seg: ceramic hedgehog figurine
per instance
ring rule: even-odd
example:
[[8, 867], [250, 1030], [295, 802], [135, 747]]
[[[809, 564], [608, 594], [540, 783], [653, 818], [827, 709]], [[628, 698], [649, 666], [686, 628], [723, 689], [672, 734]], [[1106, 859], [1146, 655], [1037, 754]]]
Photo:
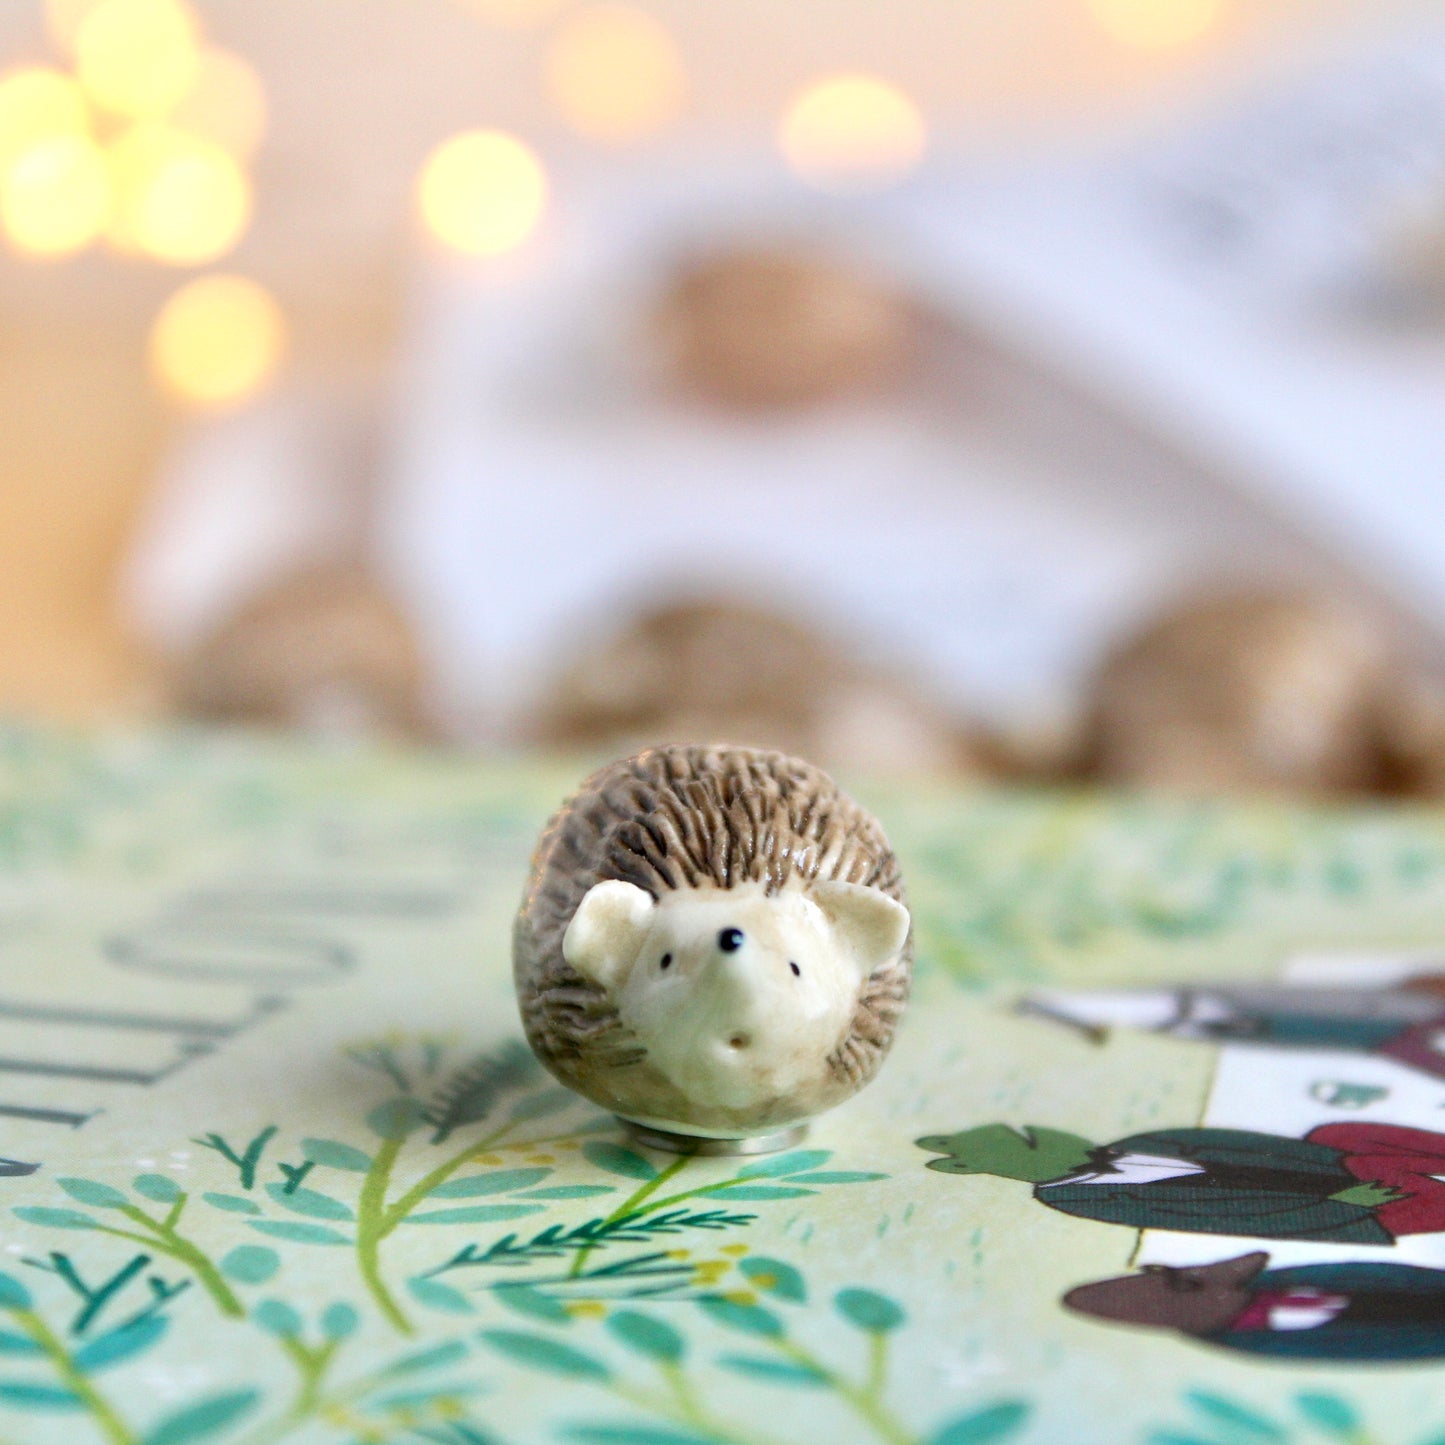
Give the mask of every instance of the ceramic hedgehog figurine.
[[719, 746], [673, 746], [653, 748], [592, 775], [552, 819], [539, 844], [514, 933], [515, 976], [526, 1035], [541, 1060], [561, 1081], [617, 1114], [654, 1146], [711, 1152], [759, 1152], [792, 1144], [808, 1118], [846, 1099], [870, 1080], [885, 1057], [906, 1001], [911, 975], [910, 921], [897, 862], [877, 821], [814, 766], [778, 753]]

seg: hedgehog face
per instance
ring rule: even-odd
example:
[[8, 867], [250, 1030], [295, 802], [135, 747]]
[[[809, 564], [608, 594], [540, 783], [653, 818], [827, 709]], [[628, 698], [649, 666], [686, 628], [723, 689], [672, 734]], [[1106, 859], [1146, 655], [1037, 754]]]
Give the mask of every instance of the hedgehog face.
[[723, 889], [681, 889], [658, 900], [631, 884], [611, 880], [594, 886], [583, 899], [562, 941], [566, 962], [609, 992], [623, 1022], [647, 1051], [648, 1061], [695, 1103], [743, 1109], [806, 1089], [820, 1078], [853, 1019], [862, 985], [871, 972], [897, 955], [906, 938], [910, 918], [905, 908], [876, 889], [832, 881], [767, 895], [758, 883]]

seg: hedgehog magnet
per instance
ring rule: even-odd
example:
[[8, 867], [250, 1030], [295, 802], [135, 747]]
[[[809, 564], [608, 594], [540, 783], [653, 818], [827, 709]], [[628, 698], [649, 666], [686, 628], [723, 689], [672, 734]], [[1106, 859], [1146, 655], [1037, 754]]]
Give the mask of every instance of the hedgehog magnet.
[[676, 746], [651, 749], [593, 774], [547, 825], [536, 853], [514, 934], [515, 977], [525, 1032], [537, 1056], [563, 1083], [613, 1112], [646, 1144], [688, 1153], [759, 1153], [790, 1147], [804, 1134], [807, 1119], [849, 1098], [873, 1077], [891, 1045], [912, 978], [910, 923], [897, 862], [877, 821], [817, 768], [783, 754], [718, 746]]

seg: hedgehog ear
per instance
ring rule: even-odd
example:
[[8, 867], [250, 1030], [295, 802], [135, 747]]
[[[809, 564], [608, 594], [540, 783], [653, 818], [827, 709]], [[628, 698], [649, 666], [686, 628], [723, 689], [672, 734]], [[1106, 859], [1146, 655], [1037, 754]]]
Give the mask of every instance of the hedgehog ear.
[[655, 903], [648, 893], [635, 885], [619, 880], [610, 880], [596, 884], [585, 894], [564, 934], [562, 948], [564, 960], [585, 977], [607, 988], [614, 988], [621, 982], [640, 949]]
[[855, 960], [862, 978], [898, 954], [907, 937], [911, 921], [906, 907], [876, 888], [836, 881], [814, 883], [809, 891]]

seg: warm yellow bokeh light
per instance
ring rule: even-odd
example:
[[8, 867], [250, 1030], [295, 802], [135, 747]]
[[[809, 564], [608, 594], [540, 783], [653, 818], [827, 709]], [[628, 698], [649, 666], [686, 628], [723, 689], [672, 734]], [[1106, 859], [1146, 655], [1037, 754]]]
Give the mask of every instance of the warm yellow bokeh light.
[[46, 23], [51, 36], [56, 45], [67, 54], [73, 54], [79, 30], [86, 16], [100, 4], [103, 0], [44, 0]]
[[462, 6], [490, 24], [509, 30], [523, 30], [537, 26], [549, 19], [558, 7], [560, 0], [461, 0]]
[[197, 265], [212, 261], [232, 250], [248, 226], [251, 212], [251, 186], [234, 159], [214, 143], [165, 125], [143, 124], [131, 128], [112, 145], [108, 153], [117, 200], [109, 237], [119, 249], [138, 252], [175, 265]]
[[44, 67], [32, 67], [11, 72], [0, 78], [0, 167], [8, 166], [19, 156], [42, 142], [63, 138], [85, 138], [89, 132], [88, 112], [82, 92], [73, 80], [59, 71]]
[[107, 223], [112, 202], [109, 176], [103, 155], [88, 138], [70, 136], [43, 141], [11, 161], [0, 174], [0, 225], [16, 248], [38, 255], [61, 256], [79, 251], [99, 237]]
[[926, 125], [917, 107], [899, 88], [867, 74], [841, 74], [819, 80], [803, 90], [788, 107], [779, 128], [779, 144], [790, 166], [804, 179], [825, 190], [843, 192], [874, 190], [894, 183], [918, 164], [926, 148]]
[[1167, 49], [1187, 45], [1201, 38], [1221, 19], [1224, 7], [1223, 0], [1089, 0], [1090, 7], [1100, 25], [1113, 39], [1134, 47], [1151, 50]]
[[668, 31], [650, 15], [626, 5], [603, 4], [588, 7], [569, 16], [552, 39], [547, 58], [548, 90], [559, 111], [583, 137], [605, 144], [623, 145], [661, 130], [676, 118], [683, 105], [685, 82], [680, 56]]
[[437, 238], [457, 250], [476, 255], [499, 255], [520, 245], [538, 226], [547, 200], [547, 179], [537, 155], [519, 139], [499, 131], [473, 131], [455, 137], [439, 146], [426, 161], [419, 180], [419, 203], [426, 225]]
[[150, 359], [156, 375], [171, 392], [187, 400], [208, 405], [230, 405], [254, 394], [275, 372], [284, 348], [285, 326], [280, 307], [266, 289], [252, 280], [232, 275], [214, 275], [193, 280], [170, 297], [155, 320], [150, 337]]
[[254, 154], [265, 135], [267, 111], [265, 89], [255, 70], [241, 56], [209, 46], [200, 52], [195, 84], [170, 115], [170, 124], [216, 144], [243, 161]]
[[80, 22], [75, 42], [78, 77], [87, 94], [99, 108], [132, 118], [161, 118], [170, 113], [195, 85], [199, 64], [197, 24], [180, 0], [101, 0]]

